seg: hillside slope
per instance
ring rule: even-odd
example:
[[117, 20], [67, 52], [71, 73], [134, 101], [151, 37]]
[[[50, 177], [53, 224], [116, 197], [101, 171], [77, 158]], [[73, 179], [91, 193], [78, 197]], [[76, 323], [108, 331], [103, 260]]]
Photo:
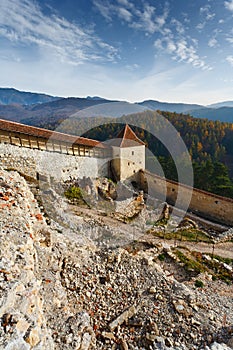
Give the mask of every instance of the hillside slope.
[[56, 97], [44, 94], [21, 91], [17, 90], [13, 88], [0, 88], [0, 104], [7, 105], [11, 104], [30, 105], [40, 103], [44, 103], [56, 100], [60, 97]]
[[[0, 289], [0, 349], [36, 350], [40, 349], [57, 350], [83, 349], [90, 350], [104, 350], [117, 348], [120, 343], [122, 349], [133, 348], [146, 348], [169, 350], [209, 350], [230, 350], [225, 343], [232, 344], [231, 334], [233, 321], [231, 289], [223, 283], [210, 281], [205, 276], [205, 286], [201, 291], [194, 287], [195, 280], [183, 283], [178, 282], [154, 260], [161, 250], [160, 246], [151, 242], [139, 241], [121, 248], [108, 249], [98, 246], [86, 236], [92, 232], [94, 238], [99, 229], [106, 236], [106, 228], [111, 232], [111, 227], [107, 228], [100, 219], [96, 221], [86, 213], [75, 217], [78, 223], [75, 227], [75, 231], [67, 227], [67, 222], [62, 226], [50, 220], [50, 226], [46, 223], [45, 218], [27, 183], [18, 173], [0, 170], [1, 184], [0, 209], [1, 213]], [[59, 215], [71, 215], [71, 211], [64, 212], [59, 208]]]
[[186, 112], [188, 113], [194, 117], [198, 118], [205, 119], [205, 118], [210, 120], [217, 121], [217, 120], [223, 122], [233, 123], [233, 107], [222, 107], [218, 108], [202, 108], [195, 110], [190, 110]]

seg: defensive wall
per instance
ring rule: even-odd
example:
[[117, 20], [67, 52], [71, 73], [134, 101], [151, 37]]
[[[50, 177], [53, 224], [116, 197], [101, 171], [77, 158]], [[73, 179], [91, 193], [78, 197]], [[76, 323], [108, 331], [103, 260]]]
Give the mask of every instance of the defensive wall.
[[[57, 180], [66, 180], [71, 177], [80, 178], [87, 177], [96, 178], [102, 176], [109, 176], [109, 166], [112, 155], [112, 151], [97, 141], [73, 136], [41, 129], [24, 126], [20, 124], [0, 120], [0, 167], [7, 169], [14, 169], [19, 171], [34, 178], [38, 178], [38, 174], [50, 176]], [[182, 197], [184, 200], [192, 194], [189, 210], [198, 215], [214, 221], [229, 225], [233, 225], [233, 200], [228, 198], [219, 196], [168, 180], [147, 171], [139, 171], [137, 177], [142, 189], [149, 190], [149, 194], [166, 201], [173, 206], [176, 202], [178, 191], [181, 196], [181, 200], [176, 207], [183, 209]], [[134, 150], [130, 149], [131, 161], [135, 159], [133, 154]], [[129, 161], [126, 166], [131, 170], [131, 164]], [[132, 173], [133, 178], [136, 174]]]
[[165, 179], [147, 171], [139, 172], [139, 180], [143, 186], [144, 181], [146, 181], [149, 189], [149, 193], [159, 198], [164, 199], [164, 188], [165, 190], [165, 199], [169, 204], [174, 205], [176, 202], [178, 191], [181, 195], [181, 199], [178, 206], [181, 210], [183, 208], [182, 197], [185, 203], [186, 198], [189, 198], [190, 192], [192, 193], [191, 200], [189, 207], [189, 210], [194, 213], [205, 218], [221, 223], [229, 225], [233, 225], [233, 201], [232, 199], [220, 196], [201, 190], [189, 187], [185, 185], [179, 184], [177, 182]]
[[52, 177], [57, 180], [66, 180], [72, 177], [80, 178], [87, 177], [108, 176], [108, 164], [109, 150], [97, 141], [50, 131], [38, 128], [30, 127], [21, 124], [0, 120], [0, 166], [6, 169], [15, 169], [26, 175], [30, 176], [36, 179], [40, 175], [47, 175]]

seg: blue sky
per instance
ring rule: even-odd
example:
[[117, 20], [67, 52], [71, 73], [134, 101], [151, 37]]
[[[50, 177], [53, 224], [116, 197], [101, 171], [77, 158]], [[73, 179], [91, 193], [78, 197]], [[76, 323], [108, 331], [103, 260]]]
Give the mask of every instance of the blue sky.
[[153, 0], [23, 0], [1, 0], [0, 23], [0, 87], [14, 87], [21, 90], [41, 92], [61, 96], [78, 96], [96, 95], [112, 99], [128, 100], [132, 102], [150, 99], [172, 102], [188, 102], [206, 104], [226, 100], [233, 100], [233, 0], [171, 0], [167, 1]]

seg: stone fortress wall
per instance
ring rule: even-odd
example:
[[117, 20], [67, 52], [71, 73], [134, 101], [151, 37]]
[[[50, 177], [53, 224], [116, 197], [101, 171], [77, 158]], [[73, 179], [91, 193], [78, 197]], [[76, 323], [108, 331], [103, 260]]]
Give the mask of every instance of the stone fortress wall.
[[38, 174], [50, 176], [57, 180], [67, 180], [71, 177], [80, 178], [87, 177], [91, 177], [95, 178], [103, 175], [107, 177], [108, 169], [108, 150], [100, 145], [98, 141], [86, 139], [42, 129], [31, 127], [21, 124], [0, 120], [0, 166], [6, 169], [14, 169], [19, 171], [24, 174], [36, 179], [38, 178]]
[[74, 156], [65, 154], [50, 152], [22, 147], [9, 144], [0, 143], [0, 165], [5, 169], [13, 169], [18, 171], [35, 179], [39, 178], [37, 174], [50, 176], [57, 180], [67, 180], [71, 177], [79, 178], [88, 177], [96, 178], [100, 176], [108, 176], [108, 161], [104, 159], [85, 156]]
[[[158, 197], [158, 198], [165, 199], [169, 204], [174, 205], [176, 202], [178, 191], [180, 191], [181, 195], [184, 200], [189, 196], [191, 190], [192, 193], [191, 200], [189, 207], [189, 210], [194, 213], [208, 219], [221, 223], [229, 225], [233, 225], [233, 201], [232, 199], [220, 196], [204, 191], [186, 186], [173, 181], [167, 180], [164, 178], [158, 176], [147, 171], [141, 173], [139, 180], [142, 184], [146, 180], [148, 185], [149, 193]], [[179, 206], [182, 210], [182, 198]]]
[[[75, 145], [75, 149], [73, 145], [54, 141], [49, 145], [42, 139], [35, 138], [34, 143], [31, 137], [17, 138], [11, 133], [1, 133], [1, 124], [0, 127], [0, 167], [7, 169], [14, 169], [24, 174], [38, 179], [38, 174], [51, 176], [58, 180], [67, 180], [71, 177], [80, 178], [87, 177], [96, 178], [102, 176], [109, 177], [109, 161], [111, 157], [109, 150], [102, 150], [97, 147], [81, 145]], [[229, 225], [233, 225], [233, 200], [196, 189], [167, 180], [147, 171], [143, 172], [139, 171], [139, 176], [138, 180], [143, 187], [145, 181], [150, 194], [167, 201], [169, 204], [175, 204], [179, 188], [184, 200], [192, 190], [192, 196], [189, 210], [196, 214], [215, 221]], [[182, 210], [182, 201], [180, 205]], [[133, 178], [136, 175], [132, 174]], [[131, 154], [131, 160], [133, 159]]]

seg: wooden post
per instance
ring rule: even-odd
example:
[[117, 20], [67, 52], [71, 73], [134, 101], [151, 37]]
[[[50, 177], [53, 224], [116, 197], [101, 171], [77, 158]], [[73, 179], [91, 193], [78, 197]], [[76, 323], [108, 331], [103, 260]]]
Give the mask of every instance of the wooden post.
[[20, 145], [22, 148], [22, 140], [20, 134], [21, 133], [18, 134]]
[[28, 135], [28, 138], [29, 148], [31, 148], [31, 144], [30, 135]]
[[9, 134], [10, 144], [12, 144], [12, 133], [10, 132]]

